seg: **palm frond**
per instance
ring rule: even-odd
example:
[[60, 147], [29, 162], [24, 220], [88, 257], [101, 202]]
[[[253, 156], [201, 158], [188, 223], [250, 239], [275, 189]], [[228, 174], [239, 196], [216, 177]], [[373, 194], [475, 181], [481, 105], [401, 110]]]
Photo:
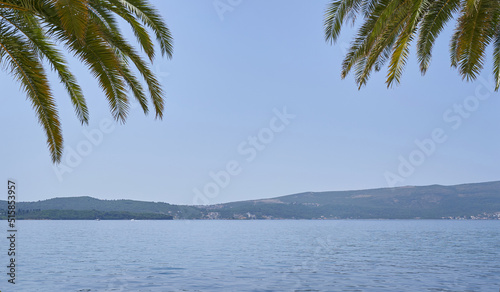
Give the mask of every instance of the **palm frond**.
[[402, 30], [398, 37], [394, 46], [394, 50], [392, 54], [386, 83], [387, 83], [388, 87], [395, 83], [399, 83], [409, 55], [409, 46], [416, 33], [418, 24], [422, 17], [422, 11], [425, 11], [426, 7], [428, 4], [428, 0], [414, 0], [413, 3], [408, 2], [409, 13]]
[[380, 0], [375, 6], [372, 12], [359, 29], [357, 35], [343, 61], [341, 75], [344, 79], [352, 68], [356, 66], [356, 82], [359, 87], [363, 86], [366, 82], [374, 65], [377, 61], [388, 46], [392, 47], [400, 29], [400, 23], [407, 15], [407, 7], [410, 0], [403, 1], [391, 0]]
[[85, 41], [87, 46], [83, 49], [75, 42], [71, 43], [73, 51], [87, 64], [98, 81], [101, 88], [105, 93], [111, 112], [116, 120], [124, 123], [128, 114], [129, 105], [123, 77], [120, 75], [119, 68], [121, 68], [121, 60], [110, 47], [94, 24], [90, 24]]
[[335, 43], [340, 33], [344, 20], [351, 16], [356, 14], [359, 10], [361, 4], [365, 1], [361, 0], [336, 0], [331, 2], [328, 6], [324, 16], [325, 40], [331, 43]]
[[494, 73], [496, 80], [500, 80], [500, 1], [496, 0], [336, 0], [330, 2], [325, 12], [324, 24], [326, 41], [332, 43], [337, 40], [343, 23], [347, 19], [356, 19], [356, 14], [363, 16], [363, 22], [359, 28], [342, 62], [341, 77], [345, 78], [354, 67], [356, 82], [359, 88], [366, 83], [372, 70], [379, 71], [384, 64], [390, 59], [386, 81], [389, 86], [399, 83], [406, 63], [408, 59], [412, 42], [417, 36], [417, 54], [421, 73], [425, 74], [429, 66], [435, 41], [446, 25], [455, 15], [459, 15], [455, 29], [450, 42], [450, 55], [452, 67], [458, 67], [460, 75], [467, 80], [475, 80], [484, 65], [486, 48], [493, 40], [494, 44]]
[[498, 90], [500, 86], [500, 32], [495, 35], [494, 47], [493, 58], [493, 71], [495, 83], [495, 90]]
[[70, 97], [75, 110], [76, 115], [82, 124], [88, 124], [89, 116], [88, 109], [81, 88], [77, 83], [76, 79], [67, 66], [62, 53], [56, 49], [55, 45], [43, 34], [43, 30], [40, 26], [37, 20], [32, 14], [26, 13], [19, 14], [21, 13], [14, 11], [0, 11], [0, 16], [20, 33], [22, 33], [27, 40], [29, 40], [29, 47], [38, 55], [49, 63], [54, 71], [56, 71], [62, 84], [64, 85]]
[[173, 39], [171, 35], [170, 31], [164, 22], [158, 11], [151, 6], [147, 1], [143, 0], [109, 0], [111, 4], [117, 5], [121, 5], [137, 16], [146, 25], [153, 30], [153, 32], [156, 36], [156, 38], [160, 45], [162, 55], [171, 58], [173, 51]]
[[499, 5], [498, 1], [484, 0], [478, 0], [471, 3], [469, 0], [463, 8], [452, 38], [452, 64], [458, 66], [460, 72], [464, 79], [469, 80], [475, 80], [484, 64], [485, 52], [486, 47], [491, 41], [495, 33], [499, 19], [498, 14]]
[[[155, 108], [156, 117], [161, 119], [163, 115], [164, 104], [163, 99], [163, 91], [157, 79], [147, 64], [127, 41], [120, 34], [108, 29], [101, 24], [100, 28], [102, 33], [112, 47], [121, 53], [125, 59], [123, 60], [131, 60], [146, 82], [152, 103]], [[146, 114], [149, 111], [144, 99], [144, 92], [140, 96], [137, 90], [139, 87], [135, 86], [132, 90], [136, 98]], [[128, 84], [132, 80], [128, 77], [124, 76]]]
[[425, 74], [429, 66], [432, 55], [432, 49], [437, 36], [441, 33], [446, 23], [453, 17], [453, 13], [457, 12], [460, 6], [460, 0], [438, 0], [431, 2], [422, 20], [417, 43], [417, 52], [421, 73]]
[[56, 10], [58, 16], [63, 29], [70, 35], [76, 37], [76, 39], [82, 43], [84, 39], [86, 31], [88, 27], [88, 15], [87, 0], [56, 0], [54, 6]]
[[[136, 16], [132, 13], [125, 7], [121, 5], [113, 5], [104, 3], [100, 3], [96, 8], [101, 7], [105, 8], [110, 11], [115, 13], [116, 15], [120, 15], [123, 19], [129, 23], [136, 38], [140, 45], [151, 61], [153, 61], [155, 54], [154, 46], [148, 33], [144, 26], [136, 20]], [[114, 4], [121, 4], [119, 0]]]
[[47, 64], [55, 71], [70, 97], [77, 116], [82, 123], [88, 123], [89, 113], [83, 93], [61, 52], [57, 48], [56, 44], [63, 44], [66, 49], [86, 65], [98, 82], [109, 104], [113, 117], [123, 123], [128, 115], [129, 108], [128, 89], [130, 89], [146, 114], [148, 113], [147, 97], [142, 85], [129, 67], [130, 63], [134, 64], [146, 83], [157, 117], [161, 118], [163, 114], [163, 90], [149, 66], [121, 34], [116, 18], [120, 18], [126, 21], [136, 36], [138, 44], [152, 62], [155, 57], [155, 50], [149, 29], [159, 42], [161, 54], [172, 57], [172, 38], [169, 30], [158, 12], [145, 0], [0, 0], [0, 61], [21, 84], [36, 112], [39, 120], [46, 133], [48, 143], [52, 158], [55, 163], [60, 162], [62, 151], [62, 136], [56, 108], [44, 68], [43, 63]]
[[50, 90], [49, 84], [41, 62], [29, 51], [30, 45], [24, 38], [8, 27], [4, 23], [0, 22], [0, 61], [5, 64], [10, 68], [10, 72], [20, 83], [22, 88], [26, 93], [37, 115], [38, 120], [45, 131], [47, 138], [47, 142], [52, 158], [52, 162], [59, 162], [61, 157], [63, 148], [63, 141], [59, 119], [54, 100]]
[[370, 50], [366, 54], [367, 58], [365, 63], [363, 64], [364, 70], [358, 70], [358, 74], [356, 76], [356, 82], [359, 88], [366, 84], [372, 70], [379, 71], [381, 67], [390, 57], [393, 51], [396, 40], [405, 24], [408, 20], [409, 14], [407, 5], [399, 5], [390, 16], [390, 21], [386, 23], [385, 27], [383, 29], [377, 36]]

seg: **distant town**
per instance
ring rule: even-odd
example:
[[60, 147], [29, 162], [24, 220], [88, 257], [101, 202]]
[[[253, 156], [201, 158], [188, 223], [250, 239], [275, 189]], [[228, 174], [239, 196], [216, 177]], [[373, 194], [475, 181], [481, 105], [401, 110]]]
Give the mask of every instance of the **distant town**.
[[478, 215], [472, 216], [458, 216], [442, 217], [442, 219], [462, 220], [500, 220], [500, 212], [497, 212], [493, 213], [483, 213]]

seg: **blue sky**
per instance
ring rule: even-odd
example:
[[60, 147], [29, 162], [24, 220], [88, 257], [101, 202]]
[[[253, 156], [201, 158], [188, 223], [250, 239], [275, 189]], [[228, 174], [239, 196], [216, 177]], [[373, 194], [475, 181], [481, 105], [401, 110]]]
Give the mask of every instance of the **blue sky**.
[[[453, 184], [499, 180], [500, 170], [500, 104], [497, 94], [490, 91], [491, 65], [487, 63], [478, 82], [465, 82], [450, 65], [448, 51], [450, 28], [441, 35], [435, 47], [431, 67], [424, 77], [419, 73], [414, 48], [400, 85], [389, 89], [385, 85], [385, 71], [373, 74], [367, 86], [358, 91], [352, 75], [341, 81], [340, 68], [344, 53], [353, 33], [351, 27], [346, 27], [339, 42], [332, 46], [324, 42], [322, 20], [327, 1], [201, 0], [152, 0], [161, 12], [175, 37], [173, 60], [157, 59], [153, 66], [166, 91], [166, 112], [162, 122], [143, 115], [140, 109], [134, 107], [125, 126], [113, 122], [104, 96], [86, 69], [73, 58], [69, 61], [87, 97], [91, 115], [90, 126], [79, 125], [67, 96], [55, 76], [51, 77], [64, 130], [65, 154], [59, 167], [52, 165], [43, 132], [28, 101], [8, 74], [1, 72], [2, 99], [1, 116], [0, 177], [15, 178], [20, 186], [19, 200], [31, 201], [49, 198], [86, 195], [104, 199], [131, 199], [182, 204], [215, 203], [280, 196], [299, 192], [361, 189], [410, 185]], [[214, 4], [227, 9], [218, 11]], [[491, 62], [491, 51], [485, 61]]]

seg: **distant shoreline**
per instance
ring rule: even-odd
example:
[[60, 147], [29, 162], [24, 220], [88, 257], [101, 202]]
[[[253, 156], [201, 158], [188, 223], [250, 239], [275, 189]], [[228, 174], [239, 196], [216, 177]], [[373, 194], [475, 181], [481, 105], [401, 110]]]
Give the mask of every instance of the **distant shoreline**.
[[[32, 202], [16, 202], [16, 219], [89, 220], [164, 220], [183, 219], [228, 220], [267, 220], [286, 219], [329, 220], [348, 219], [352, 220], [363, 219], [430, 219], [453, 220], [500, 220], [500, 181], [492, 182], [446, 186], [438, 185], [411, 187], [387, 188], [364, 190], [324, 192], [307, 192], [266, 199], [243, 201], [219, 204], [193, 206], [189, 205], [174, 205], [166, 203], [129, 200], [102, 200], [87, 196], [79, 197], [64, 197]], [[0, 200], [0, 219], [6, 219], [8, 211], [8, 202]]]

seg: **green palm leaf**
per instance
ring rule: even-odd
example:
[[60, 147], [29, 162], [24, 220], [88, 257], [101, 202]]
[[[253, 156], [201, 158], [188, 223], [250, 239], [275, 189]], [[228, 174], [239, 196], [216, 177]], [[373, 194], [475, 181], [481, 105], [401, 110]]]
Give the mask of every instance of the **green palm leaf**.
[[39, 121], [46, 133], [47, 141], [51, 154], [53, 163], [59, 161], [62, 154], [62, 144], [63, 140], [58, 115], [53, 97], [51, 93], [48, 81], [42, 65], [39, 59], [34, 56], [29, 49], [30, 45], [27, 40], [0, 21], [0, 62], [6, 65], [10, 72], [20, 83], [22, 88], [26, 93], [35, 111]]
[[72, 36], [79, 40], [83, 44], [84, 42], [85, 32], [87, 29], [88, 17], [88, 13], [87, 0], [56, 0], [54, 6], [57, 12], [57, 16], [59, 17], [62, 27], [66, 32], [70, 36]]
[[464, 79], [471, 80], [475, 79], [483, 67], [485, 55], [485, 50], [487, 46], [493, 38], [499, 21], [498, 16], [500, 6], [498, 1], [483, 0], [477, 1], [469, 1], [464, 5], [453, 36], [451, 49], [452, 53], [452, 64], [458, 68]]
[[56, 47], [55, 43], [61, 43], [73, 54], [86, 65], [97, 80], [108, 102], [113, 117], [120, 122], [125, 122], [129, 109], [128, 89], [139, 102], [144, 112], [148, 113], [148, 100], [142, 85], [128, 65], [133, 63], [145, 81], [157, 117], [162, 118], [164, 106], [162, 88], [149, 66], [123, 37], [117, 24], [116, 18], [121, 18], [129, 24], [137, 39], [138, 44], [152, 63], [155, 56], [155, 48], [147, 28], [151, 29], [160, 46], [161, 55], [172, 56], [172, 38], [170, 32], [158, 12], [146, 0], [0, 0], [0, 60], [19, 83], [31, 101], [41, 125], [45, 130], [52, 160], [57, 163], [61, 159], [63, 144], [61, 129], [53, 96], [42, 63], [46, 62], [55, 71], [70, 97], [78, 119], [83, 123], [88, 123], [89, 117], [87, 105], [81, 89], [61, 53]]
[[431, 2], [423, 18], [418, 39], [417, 48], [418, 59], [419, 59], [421, 71], [424, 75], [427, 70], [432, 56], [432, 48], [435, 41], [440, 32], [442, 31], [445, 25], [452, 17], [453, 13], [457, 12], [460, 4], [460, 0], [436, 0], [438, 1]]
[[494, 44], [493, 67], [497, 88], [500, 83], [500, 1], [495, 0], [346, 0], [333, 0], [326, 9], [324, 25], [326, 41], [334, 42], [338, 39], [342, 24], [347, 19], [357, 19], [355, 14], [362, 15], [363, 21], [342, 63], [341, 77], [345, 78], [354, 67], [355, 69], [355, 79], [359, 88], [366, 83], [373, 69], [377, 71], [389, 60], [387, 79], [388, 87], [399, 82], [409, 55], [411, 42], [417, 37], [417, 54], [421, 71], [424, 75], [429, 66], [432, 55], [432, 49], [436, 39], [448, 22], [458, 13], [457, 23], [450, 44], [451, 66], [457, 67], [462, 77], [467, 80], [475, 80], [484, 65], [486, 48], [493, 40]]

